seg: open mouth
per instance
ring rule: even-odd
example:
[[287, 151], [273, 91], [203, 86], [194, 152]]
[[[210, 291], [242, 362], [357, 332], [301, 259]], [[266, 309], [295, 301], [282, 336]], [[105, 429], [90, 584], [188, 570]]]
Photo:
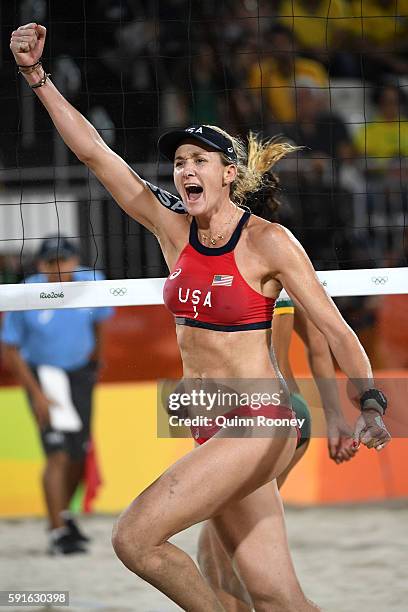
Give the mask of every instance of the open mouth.
[[188, 200], [193, 202], [199, 199], [201, 194], [203, 193], [203, 188], [199, 185], [187, 185], [185, 187], [188, 199]]

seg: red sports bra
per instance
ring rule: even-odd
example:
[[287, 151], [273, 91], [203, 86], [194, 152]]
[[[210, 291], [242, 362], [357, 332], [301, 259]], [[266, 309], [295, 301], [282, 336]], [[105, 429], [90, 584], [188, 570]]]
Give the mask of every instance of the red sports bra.
[[234, 255], [234, 250], [239, 240], [244, 225], [250, 216], [251, 212], [245, 211], [227, 244], [218, 248], [210, 248], [201, 244], [198, 238], [197, 225], [194, 217], [190, 227], [189, 242], [181, 253], [171, 273], [166, 280], [163, 293], [165, 305], [174, 314], [176, 324], [227, 332], [270, 328], [274, 304], [274, 299], [263, 296], [248, 285], [238, 270]]

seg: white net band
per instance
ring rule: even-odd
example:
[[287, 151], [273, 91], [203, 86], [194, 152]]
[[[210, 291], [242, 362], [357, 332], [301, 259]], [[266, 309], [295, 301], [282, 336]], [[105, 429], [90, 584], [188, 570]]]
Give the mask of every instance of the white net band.
[[[165, 278], [152, 278], [148, 279], [131, 279], [96, 281], [14, 284], [0, 286], [0, 310], [5, 311], [68, 308], [145, 305], [163, 304], [162, 292]], [[388, 268], [322, 271], [317, 273], [320, 280], [331, 297], [397, 294], [408, 294], [408, 267], [404, 268]]]

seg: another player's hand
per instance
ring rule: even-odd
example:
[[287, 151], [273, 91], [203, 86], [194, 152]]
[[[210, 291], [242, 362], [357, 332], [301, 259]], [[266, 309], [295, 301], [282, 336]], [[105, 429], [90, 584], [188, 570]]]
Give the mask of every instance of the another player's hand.
[[328, 420], [327, 425], [328, 449], [330, 458], [337, 464], [348, 461], [354, 457], [358, 449], [358, 447], [354, 445], [353, 432], [351, 428], [344, 420], [337, 417], [336, 419]]
[[23, 66], [29, 66], [33, 65], [41, 58], [43, 51], [46, 35], [46, 29], [44, 26], [34, 23], [30, 23], [19, 27], [16, 31], [12, 32], [10, 44], [10, 48], [18, 65]]
[[52, 403], [41, 390], [33, 398], [33, 405], [34, 411], [39, 427], [43, 430], [48, 424], [49, 426], [50, 418], [49, 410]]
[[361, 443], [370, 448], [374, 448], [379, 451], [387, 445], [391, 439], [391, 437], [386, 427], [380, 414], [375, 410], [363, 410], [355, 425], [354, 440], [356, 447]]

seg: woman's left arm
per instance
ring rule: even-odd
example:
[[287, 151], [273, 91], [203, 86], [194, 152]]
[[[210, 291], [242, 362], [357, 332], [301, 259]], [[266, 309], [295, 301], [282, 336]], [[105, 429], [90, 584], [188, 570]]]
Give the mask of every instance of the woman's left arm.
[[[305, 251], [295, 237], [285, 228], [277, 224], [271, 224], [264, 229], [259, 245], [267, 259], [268, 265], [273, 277], [280, 282], [294, 301], [297, 308], [301, 308], [326, 338], [333, 353], [340, 367], [357, 389], [360, 398], [365, 391], [374, 388], [373, 374], [369, 360], [356, 335], [344, 320], [334, 303], [321, 284]], [[383, 447], [391, 438], [382, 421], [382, 408], [375, 405], [373, 409], [364, 409], [356, 427], [355, 438], [370, 446]]]

